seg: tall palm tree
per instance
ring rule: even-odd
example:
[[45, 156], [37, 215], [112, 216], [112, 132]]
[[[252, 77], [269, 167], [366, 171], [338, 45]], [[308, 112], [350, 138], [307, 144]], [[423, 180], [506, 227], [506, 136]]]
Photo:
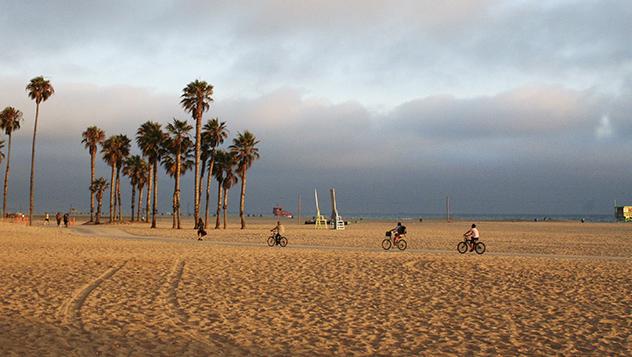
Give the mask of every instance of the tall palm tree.
[[187, 85], [183, 90], [181, 97], [181, 104], [186, 111], [191, 113], [196, 122], [195, 151], [194, 189], [194, 217], [196, 225], [199, 215], [199, 202], [201, 187], [199, 170], [200, 166], [201, 148], [201, 141], [202, 118], [203, 112], [207, 111], [210, 107], [210, 103], [214, 100], [212, 99], [213, 91], [213, 86], [204, 81], [196, 80]]
[[144, 190], [144, 188], [147, 183], [148, 177], [147, 172], [148, 174], [148, 165], [145, 160], [141, 158], [139, 170], [139, 174], [136, 178], [137, 182], [138, 197], [137, 206], [136, 221], [141, 221], [141, 215], [142, 197]]
[[132, 189], [131, 206], [131, 221], [134, 222], [135, 211], [136, 195], [136, 191], [139, 186], [139, 182], [143, 179], [146, 168], [146, 164], [140, 155], [133, 155], [126, 158], [124, 162], [123, 173], [125, 175], [129, 178]]
[[121, 194], [121, 185], [120, 181], [122, 168], [126, 159], [130, 155], [131, 140], [125, 135], [119, 135], [119, 139], [122, 145], [121, 146], [118, 153], [119, 155], [117, 164], [116, 183], [116, 197], [115, 202], [118, 207], [117, 214], [119, 215], [116, 216], [119, 223], [122, 223], [124, 214], [123, 213]]
[[2, 217], [5, 217], [6, 213], [8, 189], [8, 182], [10, 171], [10, 166], [12, 135], [14, 131], [20, 129], [20, 127], [23, 116], [22, 112], [12, 107], [6, 107], [0, 114], [0, 130], [3, 130], [8, 137], [8, 145], [6, 159], [7, 159], [5, 171], [4, 182], [3, 200], [2, 213]]
[[216, 160], [216, 155], [217, 147], [223, 143], [228, 136], [228, 131], [226, 128], [226, 122], [220, 122], [218, 118], [211, 119], [204, 125], [202, 134], [203, 140], [209, 148], [208, 155], [206, 156], [210, 157], [210, 161], [208, 169], [206, 192], [205, 213], [205, 227], [208, 225], [211, 178]]
[[35, 173], [35, 156], [36, 138], [40, 104], [50, 98], [54, 93], [54, 89], [49, 80], [46, 79], [41, 75], [30, 80], [29, 84], [26, 86], [26, 90], [30, 99], [34, 100], [36, 104], [36, 109], [33, 133], [31, 163], [30, 183], [29, 190], [29, 225], [32, 225], [34, 206]]
[[95, 219], [95, 224], [100, 224], [100, 218], [102, 205], [103, 193], [109, 186], [107, 182], [104, 177], [100, 177], [92, 182], [90, 186], [90, 191], [95, 194], [97, 202], [97, 209]]
[[[166, 152], [174, 156], [165, 156], [164, 163], [168, 171], [173, 174], [175, 181], [175, 185], [173, 197], [173, 228], [181, 229], [180, 218], [180, 177], [183, 173], [182, 166], [182, 157], [184, 157], [186, 165], [187, 154], [192, 144], [189, 133], [193, 127], [185, 121], [180, 121], [174, 118], [172, 123], [169, 123], [166, 128], [168, 139], [165, 143]], [[172, 170], [173, 163], [175, 166]]]
[[244, 216], [245, 206], [245, 200], [247, 177], [247, 172], [254, 161], [260, 158], [259, 150], [256, 146], [259, 142], [253, 134], [247, 130], [242, 133], [238, 133], [237, 137], [233, 139], [233, 145], [230, 146], [231, 151], [235, 157], [235, 160], [237, 164], [237, 172], [241, 180], [241, 184], [240, 207], [239, 211], [241, 223], [241, 229], [245, 229], [246, 225]]
[[110, 194], [110, 212], [109, 222], [112, 223], [116, 218], [116, 207], [117, 201], [114, 201], [119, 197], [120, 191], [120, 181], [118, 177], [120, 173], [120, 167], [123, 161], [123, 159], [129, 155], [130, 145], [130, 139], [125, 135], [120, 134], [112, 136], [105, 140], [102, 146], [102, 152], [104, 161], [111, 167]]
[[223, 194], [223, 228], [226, 229], [227, 227], [227, 213], [229, 197], [229, 191], [233, 185], [237, 183], [238, 179], [235, 175], [235, 171], [237, 163], [234, 156], [231, 152], [227, 152], [225, 156], [223, 168], [224, 168], [224, 177], [222, 182]]
[[228, 155], [226, 151], [222, 150], [217, 150], [215, 155], [216, 163], [213, 171], [213, 175], [218, 183], [217, 194], [216, 217], [216, 222], [215, 229], [220, 229], [220, 216], [222, 207], [223, 197], [223, 179], [224, 181], [225, 166], [228, 164], [226, 156]]
[[[148, 184], [148, 196], [153, 189], [153, 197], [151, 217], [152, 216], [151, 228], [156, 228], [156, 224], [158, 181], [157, 182], [158, 163], [162, 155], [162, 146], [166, 136], [162, 131], [161, 125], [155, 122], [147, 121], [137, 130], [136, 141], [144, 156], [148, 158], [150, 169], [150, 180]], [[147, 207], [149, 207], [150, 202], [148, 198], [147, 203]]]
[[[97, 150], [97, 146], [103, 144], [105, 137], [105, 132], [101, 129], [95, 126], [89, 126], [82, 134], [82, 143], [84, 144], [85, 148], [89, 150], [91, 160], [90, 161], [90, 182], [93, 182], [95, 179], [95, 170]], [[93, 222], [94, 206], [94, 193], [90, 190], [90, 218], [89, 222]]]

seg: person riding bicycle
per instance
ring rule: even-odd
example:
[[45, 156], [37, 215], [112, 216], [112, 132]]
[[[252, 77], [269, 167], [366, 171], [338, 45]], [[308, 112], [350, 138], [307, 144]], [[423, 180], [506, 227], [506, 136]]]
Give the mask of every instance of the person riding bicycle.
[[393, 234], [393, 241], [396, 242], [400, 237], [406, 233], [406, 227], [400, 222], [398, 222], [396, 227], [390, 230], [389, 233], [391, 233], [392, 236]]
[[279, 222], [281, 221], [277, 221], [276, 225], [273, 229], [269, 230], [274, 233], [274, 237], [277, 245], [278, 244], [281, 237], [284, 233], [285, 231], [284, 226]]
[[472, 224], [470, 229], [466, 232], [465, 232], [464, 236], [470, 239], [470, 252], [474, 250], [476, 243], [479, 239], [480, 237], [479, 232], [476, 226], [476, 224]]

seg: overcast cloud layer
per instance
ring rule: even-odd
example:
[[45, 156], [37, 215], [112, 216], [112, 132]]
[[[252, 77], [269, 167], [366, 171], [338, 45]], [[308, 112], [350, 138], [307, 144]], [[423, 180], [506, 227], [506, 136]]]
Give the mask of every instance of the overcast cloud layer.
[[[632, 4], [627, 1], [344, 1], [273, 1], [245, 2], [175, 1], [99, 2], [71, 1], [0, 1], [0, 38], [5, 48], [0, 53], [0, 107], [15, 106], [25, 113], [25, 123], [14, 139], [9, 207], [26, 210], [34, 106], [23, 89], [30, 78], [42, 74], [51, 80], [57, 92], [42, 108], [38, 145], [37, 209], [88, 208], [89, 155], [80, 144], [82, 130], [95, 123], [109, 134], [133, 134], [146, 119], [167, 123], [172, 117], [189, 118], [178, 105], [181, 88], [198, 77], [215, 85], [215, 102], [207, 116], [227, 121], [232, 135], [249, 128], [261, 141], [262, 159], [254, 164], [250, 175], [247, 211], [267, 214], [276, 202], [292, 208], [300, 192], [309, 213], [313, 188], [321, 189], [321, 204], [326, 204], [326, 188], [336, 186], [341, 213], [437, 213], [442, 211], [446, 194], [452, 197], [455, 212], [468, 213], [610, 214], [613, 199], [632, 204], [630, 163], [632, 159], [632, 50], [627, 37], [632, 31]], [[172, 181], [161, 177], [161, 209], [168, 210]], [[183, 207], [192, 211], [191, 175], [184, 178]], [[97, 174], [108, 177], [108, 168], [100, 161]]]

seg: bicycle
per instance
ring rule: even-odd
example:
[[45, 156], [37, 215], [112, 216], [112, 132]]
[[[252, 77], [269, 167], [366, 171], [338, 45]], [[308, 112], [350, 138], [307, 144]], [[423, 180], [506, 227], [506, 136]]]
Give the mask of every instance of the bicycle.
[[406, 237], [405, 233], [403, 234], [395, 234], [395, 237], [392, 237], [391, 232], [387, 230], [386, 234], [386, 238], [382, 242], [382, 248], [385, 250], [389, 250], [392, 246], [397, 246], [398, 249], [404, 251], [407, 247], [407, 243], [405, 239], [402, 239]]
[[286, 246], [288, 242], [287, 238], [282, 236], [278, 236], [278, 238], [276, 234], [274, 234], [269, 237], [268, 236], [267, 242], [268, 246], [272, 247], [276, 245], [279, 245], [280, 247], [284, 247]]
[[480, 241], [478, 241], [474, 243], [472, 239], [467, 239], [470, 238], [464, 235], [464, 241], [458, 243], [457, 246], [457, 251], [462, 254], [465, 254], [468, 250], [472, 249], [472, 244], [474, 244], [474, 251], [479, 255], [484, 253], [486, 249], [486, 247], [484, 243]]

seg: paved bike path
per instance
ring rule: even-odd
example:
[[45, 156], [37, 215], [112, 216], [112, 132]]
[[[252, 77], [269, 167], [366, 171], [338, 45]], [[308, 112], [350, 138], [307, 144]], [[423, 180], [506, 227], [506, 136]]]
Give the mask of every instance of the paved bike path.
[[[69, 229], [74, 235], [100, 237], [114, 239], [142, 241], [153, 241], [178, 244], [201, 245], [213, 245], [233, 247], [267, 247], [267, 244], [263, 241], [259, 243], [252, 242], [220, 241], [209, 239], [198, 241], [194, 238], [190, 239], [184, 239], [138, 235], [126, 232], [120, 229], [111, 227], [83, 226], [76, 226]], [[274, 247], [269, 249], [309, 250], [330, 251], [361, 252], [371, 252], [389, 254], [409, 254], [413, 253], [422, 254], [433, 254], [460, 255], [456, 250], [434, 249], [409, 248], [402, 252], [395, 250], [385, 251], [379, 247], [359, 247], [292, 244], [291, 240], [285, 248]], [[576, 255], [547, 254], [520, 252], [491, 252], [487, 251], [481, 256], [516, 257], [529, 257], [558, 259], [593, 260], [632, 261], [632, 257], [620, 256]], [[466, 254], [476, 255], [472, 252]]]

